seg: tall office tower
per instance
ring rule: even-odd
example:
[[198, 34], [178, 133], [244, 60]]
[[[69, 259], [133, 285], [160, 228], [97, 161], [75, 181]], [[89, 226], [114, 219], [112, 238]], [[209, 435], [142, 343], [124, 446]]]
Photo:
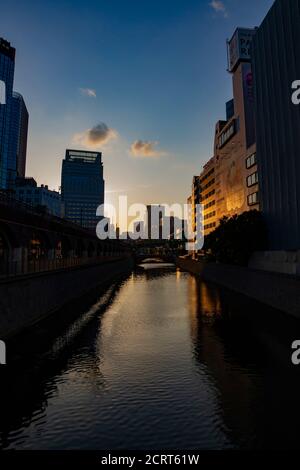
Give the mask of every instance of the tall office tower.
[[102, 153], [87, 151], [67, 149], [65, 157], [62, 164], [61, 185], [62, 199], [64, 204], [65, 218], [80, 225], [91, 230], [95, 231], [100, 218], [96, 216], [96, 211], [98, 206], [104, 203], [104, 183], [103, 174]]
[[0, 38], [0, 81], [1, 89], [0, 112], [0, 189], [7, 189], [9, 177], [9, 165], [10, 129], [12, 116], [13, 98], [13, 85], [14, 77], [15, 55], [15, 49], [4, 39]]
[[152, 204], [153, 205], [147, 205], [146, 208], [145, 219], [144, 224], [147, 236], [149, 240], [163, 240], [163, 221], [165, 217], [165, 207], [160, 205], [156, 205]]
[[22, 95], [16, 92], [13, 92], [12, 101], [12, 112], [10, 130], [10, 134], [8, 154], [8, 187], [13, 188], [15, 183], [16, 177], [25, 177], [26, 156], [27, 150], [28, 123], [29, 117], [27, 109]]
[[276, 0], [257, 32], [254, 41], [254, 73], [256, 113], [257, 154], [261, 191], [261, 199], [262, 211], [267, 221], [271, 250], [300, 250], [300, 244], [300, 132], [300, 106], [292, 102], [292, 86], [293, 82], [300, 79], [300, 0]]
[[15, 181], [17, 176], [24, 177], [25, 173], [28, 126], [28, 112], [23, 98], [19, 93], [13, 92], [14, 71], [15, 61], [15, 50], [9, 43], [0, 37], [0, 189], [14, 189]]

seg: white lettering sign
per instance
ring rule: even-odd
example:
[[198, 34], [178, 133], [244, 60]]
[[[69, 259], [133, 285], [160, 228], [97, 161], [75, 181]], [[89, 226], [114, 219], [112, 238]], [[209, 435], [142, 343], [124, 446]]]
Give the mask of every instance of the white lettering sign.
[[5, 105], [6, 103], [6, 86], [4, 81], [0, 80], [0, 105]]
[[293, 365], [299, 365], [300, 363], [300, 342], [299, 340], [295, 340], [292, 345], [292, 349], [295, 350], [291, 358]]
[[0, 365], [6, 365], [6, 347], [5, 342], [0, 340]]
[[299, 105], [300, 103], [300, 80], [297, 80], [292, 83], [292, 90], [296, 90], [292, 93], [292, 103], [295, 105]]

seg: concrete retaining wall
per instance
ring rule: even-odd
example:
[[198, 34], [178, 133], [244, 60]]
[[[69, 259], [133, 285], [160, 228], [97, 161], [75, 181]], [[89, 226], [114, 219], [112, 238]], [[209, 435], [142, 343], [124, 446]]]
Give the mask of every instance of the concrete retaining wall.
[[292, 276], [255, 270], [245, 267], [241, 267], [210, 263], [199, 262], [189, 259], [177, 258], [177, 265], [183, 270], [191, 272], [200, 276], [205, 280], [212, 282], [236, 292], [245, 295], [276, 309], [300, 319], [300, 280]]
[[115, 279], [123, 273], [125, 273], [132, 269], [133, 263], [132, 259], [127, 257], [98, 265], [72, 268], [64, 270], [49, 272], [40, 274], [21, 276], [17, 278], [0, 282], [0, 338], [3, 339], [19, 332], [30, 325], [39, 321], [57, 310], [70, 301], [83, 295], [97, 286]]
[[249, 267], [253, 269], [282, 273], [296, 276], [300, 276], [300, 251], [266, 251], [262, 252], [255, 252], [250, 259], [249, 263]]

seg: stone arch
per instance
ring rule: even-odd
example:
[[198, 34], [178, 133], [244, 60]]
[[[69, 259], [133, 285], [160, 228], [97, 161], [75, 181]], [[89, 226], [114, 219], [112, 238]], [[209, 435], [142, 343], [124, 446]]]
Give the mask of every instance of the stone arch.
[[67, 259], [65, 258], [70, 258], [74, 247], [72, 241], [67, 235], [59, 236], [56, 242], [56, 257], [58, 258]]

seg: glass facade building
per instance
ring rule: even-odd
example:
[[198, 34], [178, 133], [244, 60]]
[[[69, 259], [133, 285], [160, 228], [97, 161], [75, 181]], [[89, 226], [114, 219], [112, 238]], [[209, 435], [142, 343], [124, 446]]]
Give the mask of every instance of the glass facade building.
[[100, 152], [96, 152], [67, 149], [65, 157], [62, 164], [61, 185], [62, 198], [64, 206], [65, 218], [86, 228], [95, 231], [100, 218], [96, 216], [96, 211], [99, 205], [104, 204], [104, 185], [103, 172], [102, 155]]
[[9, 43], [0, 37], [0, 82], [1, 86], [0, 107], [0, 189], [13, 189], [15, 185], [16, 176], [25, 177], [28, 126], [28, 112], [23, 98], [20, 94], [13, 91], [15, 56], [15, 50]]
[[14, 187], [16, 177], [25, 177], [26, 156], [27, 150], [28, 121], [29, 117], [27, 109], [22, 95], [16, 92], [13, 92], [12, 101], [12, 116], [10, 130], [10, 141], [8, 155], [8, 159], [9, 179], [8, 183], [9, 187]]
[[11, 47], [10, 43], [1, 38], [0, 39], [0, 79], [2, 86], [2, 93], [5, 89], [5, 99], [2, 98], [0, 104], [0, 189], [7, 189], [9, 177], [9, 151], [11, 134], [10, 131], [12, 119], [13, 95], [14, 68], [15, 66], [15, 49]]

